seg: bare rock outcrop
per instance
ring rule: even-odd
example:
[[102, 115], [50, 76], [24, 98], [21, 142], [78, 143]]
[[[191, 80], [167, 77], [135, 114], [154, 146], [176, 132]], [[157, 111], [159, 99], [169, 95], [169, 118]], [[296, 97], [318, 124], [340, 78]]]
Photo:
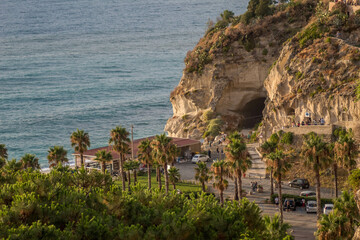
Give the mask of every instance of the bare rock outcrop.
[[165, 127], [170, 136], [200, 138], [206, 129], [206, 122], [203, 117], [204, 112], [211, 110], [224, 122], [223, 129], [235, 129], [242, 126], [253, 125], [255, 121], [261, 119], [266, 95], [266, 91], [263, 84], [270, 67], [278, 57], [283, 43], [305, 26], [313, 13], [314, 2], [305, 2], [284, 10], [247, 26], [240, 24], [228, 27], [222, 31], [208, 33], [199, 42], [192, 52], [189, 52], [185, 60], [186, 66], [179, 84], [171, 94], [170, 99], [173, 106], [173, 115], [168, 121]]
[[262, 131], [269, 130], [264, 134], [268, 135], [285, 127], [290, 127], [294, 124], [304, 121], [309, 120], [308, 116], [319, 123], [319, 118], [324, 118], [326, 124], [336, 124], [354, 128], [360, 131], [360, 125], [358, 122], [360, 118], [360, 101], [357, 101], [355, 94], [357, 83], [360, 76], [359, 68], [360, 66], [360, 49], [340, 39], [331, 37], [325, 37], [314, 40], [314, 42], [308, 46], [303, 48], [299, 47], [298, 38], [295, 37], [284, 46], [277, 62], [270, 72], [264, 84], [268, 94], [268, 98], [266, 102], [266, 106], [263, 112], [264, 118]]

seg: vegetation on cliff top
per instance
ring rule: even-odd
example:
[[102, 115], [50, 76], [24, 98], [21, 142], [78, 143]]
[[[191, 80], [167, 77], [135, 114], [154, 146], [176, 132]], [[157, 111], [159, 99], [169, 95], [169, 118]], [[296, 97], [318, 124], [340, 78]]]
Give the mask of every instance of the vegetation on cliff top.
[[[281, 22], [285, 24], [286, 30], [278, 34], [277, 44], [280, 44], [290, 38], [299, 30], [295, 23], [303, 20], [307, 21], [314, 13], [315, 3], [312, 1], [293, 1], [276, 5], [268, 0], [251, 0], [248, 5], [248, 9], [243, 15], [235, 16], [233, 12], [226, 10], [221, 14], [221, 18], [214, 24], [210, 21], [204, 38], [202, 38], [193, 51], [189, 51], [185, 59], [185, 71], [189, 73], [195, 72], [201, 74], [205, 65], [212, 62], [216, 54], [225, 54], [230, 52], [232, 43], [237, 41], [242, 45], [245, 50], [249, 52], [257, 46], [256, 39], [265, 32], [271, 30], [271, 24]], [[268, 50], [263, 51], [263, 55], [267, 54]]]

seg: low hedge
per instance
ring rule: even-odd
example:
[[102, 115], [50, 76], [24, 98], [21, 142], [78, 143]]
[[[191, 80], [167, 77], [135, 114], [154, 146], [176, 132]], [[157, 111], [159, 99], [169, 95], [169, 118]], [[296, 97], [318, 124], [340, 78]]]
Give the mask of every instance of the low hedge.
[[[305, 199], [306, 202], [311, 201], [316, 201], [316, 197], [305, 197], [296, 195], [286, 194], [282, 194], [282, 197], [283, 201], [287, 198], [294, 198], [297, 206], [301, 206], [302, 204], [302, 199]], [[326, 204], [333, 204], [334, 202], [334, 200], [333, 199], [321, 198], [321, 202], [322, 206]], [[279, 194], [274, 194], [272, 195], [271, 196], [271, 203], [275, 203], [275, 199], [278, 195]]]

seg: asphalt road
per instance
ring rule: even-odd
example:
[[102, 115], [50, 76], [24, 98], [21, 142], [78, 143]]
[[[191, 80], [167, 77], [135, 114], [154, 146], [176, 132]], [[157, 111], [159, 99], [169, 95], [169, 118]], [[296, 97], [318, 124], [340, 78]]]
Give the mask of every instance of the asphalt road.
[[[316, 230], [316, 214], [307, 214], [303, 208], [298, 207], [296, 211], [292, 212], [284, 212], [284, 221], [292, 225], [292, 233], [295, 237], [296, 240], [315, 239], [314, 233]], [[251, 187], [251, 182], [255, 181], [264, 187], [264, 193], [256, 193], [253, 195], [246, 195], [250, 201], [255, 201], [259, 205], [262, 210], [264, 214], [272, 216], [278, 212], [278, 208], [274, 204], [270, 204], [266, 203], [266, 199], [269, 199], [270, 191], [270, 183], [269, 179], [264, 179], [244, 177], [243, 180], [243, 188], [248, 194]], [[177, 163], [175, 166], [180, 169], [181, 180], [194, 181], [195, 170], [196, 164], [192, 164], [190, 161], [185, 163]], [[290, 188], [284, 181], [282, 187], [284, 193], [299, 195], [302, 190], [294, 188]], [[233, 199], [234, 186], [233, 181], [230, 180], [228, 189], [224, 193], [225, 198]], [[327, 189], [321, 189], [321, 196], [325, 198], [331, 198], [331, 190]], [[213, 191], [216, 195], [217, 191], [211, 188], [212, 183], [209, 183], [208, 186], [210, 191]], [[310, 189], [305, 189], [315, 191], [315, 187], [311, 185]], [[207, 163], [208, 168], [211, 166], [211, 162]]]

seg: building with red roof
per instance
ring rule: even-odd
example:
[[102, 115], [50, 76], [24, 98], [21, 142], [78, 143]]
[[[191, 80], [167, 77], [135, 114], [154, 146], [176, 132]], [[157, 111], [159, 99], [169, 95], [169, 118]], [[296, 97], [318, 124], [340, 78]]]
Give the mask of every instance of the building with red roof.
[[[98, 148], [86, 150], [83, 155], [86, 167], [96, 166], [98, 169], [98, 163], [94, 160], [96, 156], [96, 152], [101, 150], [105, 150], [111, 153], [113, 159], [110, 164], [106, 167], [112, 171], [119, 171], [119, 160], [120, 156], [117, 152], [113, 150], [111, 146], [105, 146]], [[192, 153], [197, 153], [201, 151], [201, 142], [197, 140], [181, 138], [170, 137], [173, 143], [178, 147], [179, 151], [179, 157], [190, 157]], [[147, 139], [151, 140], [155, 138], [155, 136], [150, 137], [138, 139], [133, 141], [134, 151], [134, 157], [136, 160], [138, 153], [138, 147], [143, 140]], [[80, 157], [79, 153], [75, 153], [75, 163], [77, 167], [81, 167]], [[131, 159], [131, 154], [127, 154], [127, 159]], [[131, 144], [130, 145], [130, 153], [131, 151]]]

